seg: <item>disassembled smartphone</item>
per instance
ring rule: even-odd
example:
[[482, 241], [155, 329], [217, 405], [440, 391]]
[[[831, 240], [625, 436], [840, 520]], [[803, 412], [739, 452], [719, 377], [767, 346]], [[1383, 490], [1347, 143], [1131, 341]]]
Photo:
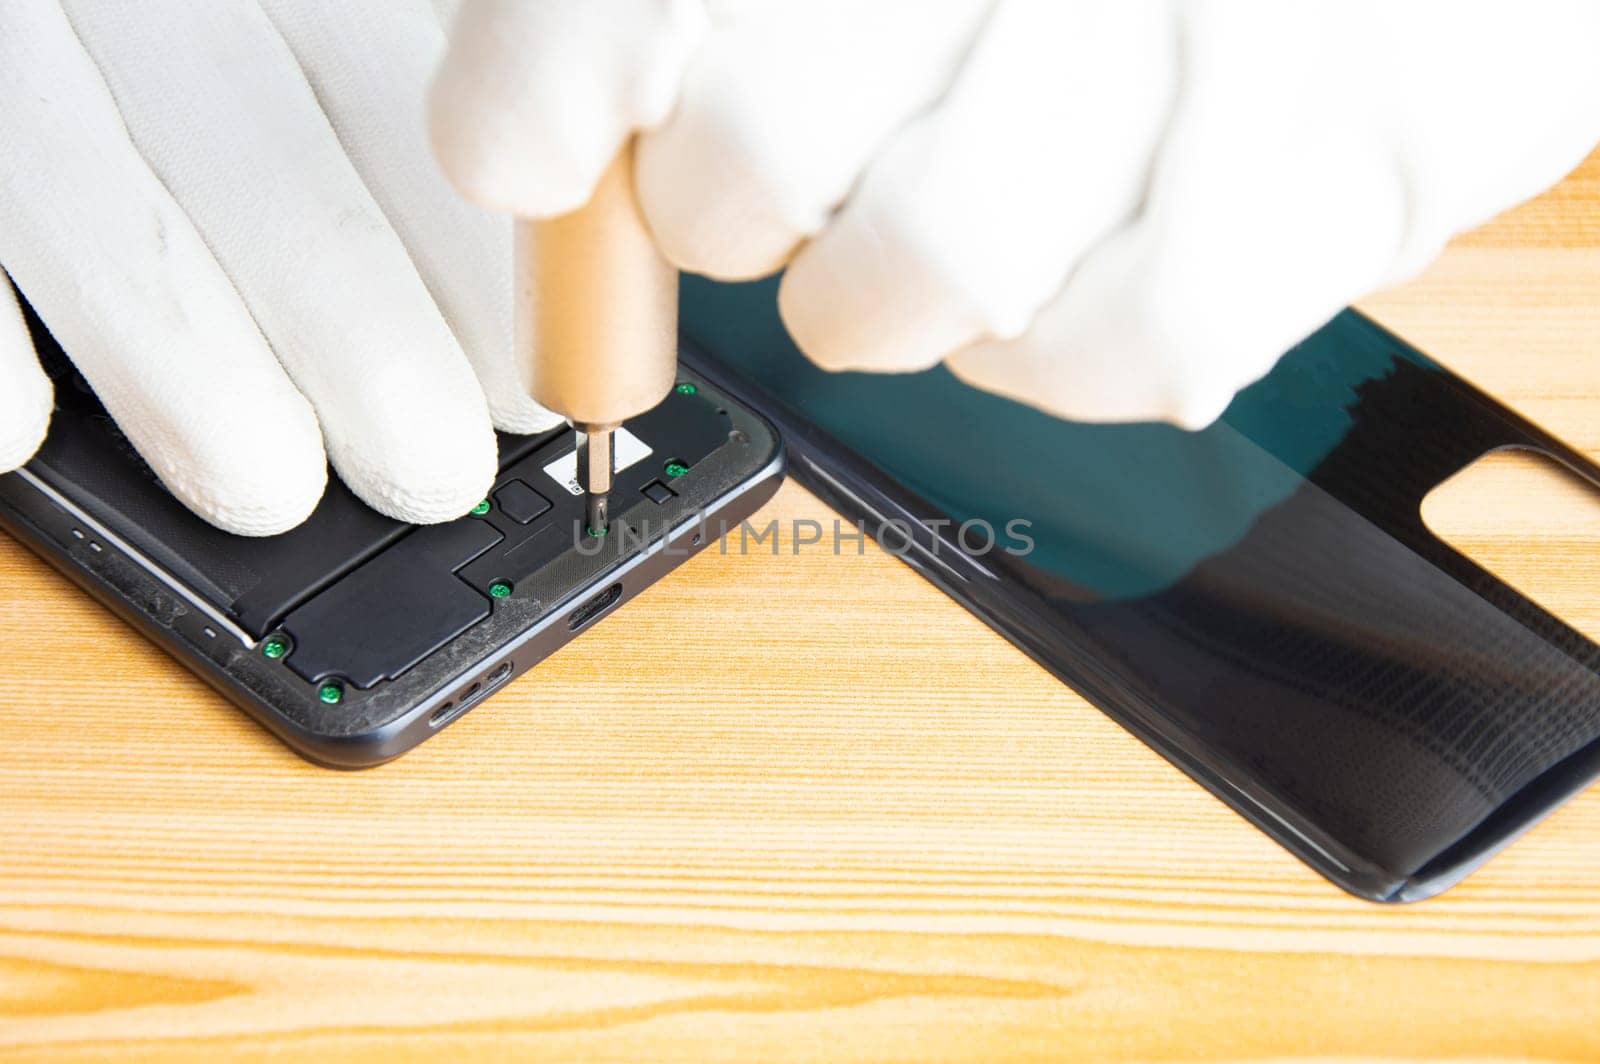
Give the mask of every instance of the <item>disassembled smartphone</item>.
[[1196, 433], [1157, 424], [1096, 425], [1068, 422], [962, 384], [944, 368], [892, 376], [823, 373], [798, 353], [774, 311], [775, 281], [730, 286], [685, 279], [682, 322], [712, 356], [706, 371], [771, 416], [785, 437], [794, 477], [1284, 846], [1346, 890], [1382, 902], [1425, 898], [1454, 882], [1600, 773], [1600, 647], [1438, 538], [1422, 521], [1420, 503], [1433, 488], [1493, 449], [1516, 447], [1543, 453], [1600, 491], [1600, 468], [1363, 316], [1347, 311], [1287, 354], [1269, 376], [1239, 394], [1218, 423]]
[[40, 323], [30, 316], [30, 328], [57, 395], [49, 436], [25, 468], [0, 477], [0, 525], [308, 758], [335, 767], [367, 767], [392, 759], [439, 731], [754, 512], [775, 492], [783, 476], [783, 450], [771, 424], [696, 375], [689, 354], [675, 389], [661, 405], [618, 430], [610, 533], [601, 538], [584, 535], [582, 494], [574, 479], [576, 436], [568, 427], [529, 437], [500, 436], [500, 472], [492, 490], [471, 515], [446, 524], [417, 527], [390, 520], [365, 507], [334, 476], [313, 516], [291, 532], [267, 538], [235, 537], [205, 524], [170, 495], [136, 454]]

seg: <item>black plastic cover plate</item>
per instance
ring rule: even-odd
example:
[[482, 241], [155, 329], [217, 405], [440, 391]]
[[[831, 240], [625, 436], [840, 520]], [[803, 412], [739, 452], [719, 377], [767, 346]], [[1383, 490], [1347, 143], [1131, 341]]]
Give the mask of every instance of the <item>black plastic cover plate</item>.
[[285, 663], [308, 682], [338, 676], [360, 688], [369, 688], [382, 680], [396, 678], [436, 649], [490, 614], [490, 599], [455, 576], [460, 568], [502, 540], [502, 535], [487, 522], [464, 520], [419, 529], [288, 615], [281, 626], [294, 640]]
[[[565, 492], [546, 469], [575, 449], [575, 434], [567, 429], [544, 437], [503, 468], [489, 496], [489, 510], [445, 524], [413, 529], [291, 611], [279, 625], [293, 642], [285, 663], [308, 682], [334, 678], [363, 690], [396, 678], [491, 614], [492, 588], [507, 594], [572, 550], [583, 519], [583, 499]], [[621, 513], [623, 500], [639, 494], [645, 481], [655, 479], [668, 456], [698, 463], [727, 441], [731, 425], [727, 415], [705, 396], [673, 392], [659, 407], [627, 423], [628, 431], [654, 449], [649, 456], [616, 471], [613, 492]], [[540, 484], [550, 495], [534, 491], [529, 482]]]
[[[1438, 539], [1421, 522], [1420, 502], [1433, 487], [1493, 449], [1539, 449], [1600, 486], [1600, 468], [1362, 316], [1347, 311], [1287, 355], [1269, 376], [1239, 395], [1219, 423], [1193, 434], [1162, 425], [1090, 425], [1065, 422], [960, 384], [943, 368], [893, 378], [817, 371], [795, 349], [772, 310], [775, 282], [728, 286], [685, 279], [685, 326], [716, 358], [712, 375], [771, 415], [785, 434], [796, 479], [882, 535], [885, 518], [919, 518], [905, 560], [1331, 880], [1364, 897], [1389, 901], [1422, 898], [1451, 884], [1562, 800], [1600, 775], [1600, 648]], [[1004, 537], [1008, 521], [1026, 518], [1031, 550], [964, 551], [957, 531], [964, 521], [985, 521]]]

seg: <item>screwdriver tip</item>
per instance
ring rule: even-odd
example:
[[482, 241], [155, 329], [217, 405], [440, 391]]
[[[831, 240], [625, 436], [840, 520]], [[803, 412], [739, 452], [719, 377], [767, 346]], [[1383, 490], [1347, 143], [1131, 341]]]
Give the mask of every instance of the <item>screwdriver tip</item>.
[[585, 503], [585, 511], [586, 529], [590, 535], [603, 535], [608, 529], [609, 522], [608, 509], [608, 497], [606, 493], [587, 492]]

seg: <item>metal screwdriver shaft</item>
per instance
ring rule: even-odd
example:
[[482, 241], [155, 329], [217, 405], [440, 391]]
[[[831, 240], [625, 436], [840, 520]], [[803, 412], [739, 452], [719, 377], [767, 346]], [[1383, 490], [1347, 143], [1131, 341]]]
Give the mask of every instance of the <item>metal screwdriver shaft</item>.
[[586, 529], [594, 533], [602, 533], [609, 528], [609, 498], [613, 473], [612, 428], [580, 425], [577, 447], [577, 477], [585, 493], [585, 507]]
[[585, 207], [549, 220], [519, 220], [516, 227], [516, 343], [530, 395], [543, 406], [566, 417], [578, 431], [577, 478], [585, 494], [585, 515], [589, 532], [602, 535], [608, 528], [613, 469], [612, 433], [625, 420], [653, 408], [669, 393], [675, 381], [677, 345], [677, 272], [659, 256], [633, 195], [631, 141], [606, 169]]

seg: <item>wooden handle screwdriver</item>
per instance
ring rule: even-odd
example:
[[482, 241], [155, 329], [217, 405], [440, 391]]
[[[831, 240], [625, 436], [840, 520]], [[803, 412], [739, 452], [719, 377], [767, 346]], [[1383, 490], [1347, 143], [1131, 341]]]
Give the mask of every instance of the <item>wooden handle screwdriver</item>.
[[585, 207], [548, 220], [517, 220], [515, 242], [516, 340], [525, 385], [536, 402], [568, 419], [578, 431], [577, 477], [585, 493], [585, 519], [590, 534], [602, 534], [609, 528], [609, 496], [613, 471], [612, 433], [623, 421], [655, 407], [674, 387], [677, 359], [677, 273], [658, 252], [641, 215], [633, 189], [633, 141], [629, 142], [607, 168]]

